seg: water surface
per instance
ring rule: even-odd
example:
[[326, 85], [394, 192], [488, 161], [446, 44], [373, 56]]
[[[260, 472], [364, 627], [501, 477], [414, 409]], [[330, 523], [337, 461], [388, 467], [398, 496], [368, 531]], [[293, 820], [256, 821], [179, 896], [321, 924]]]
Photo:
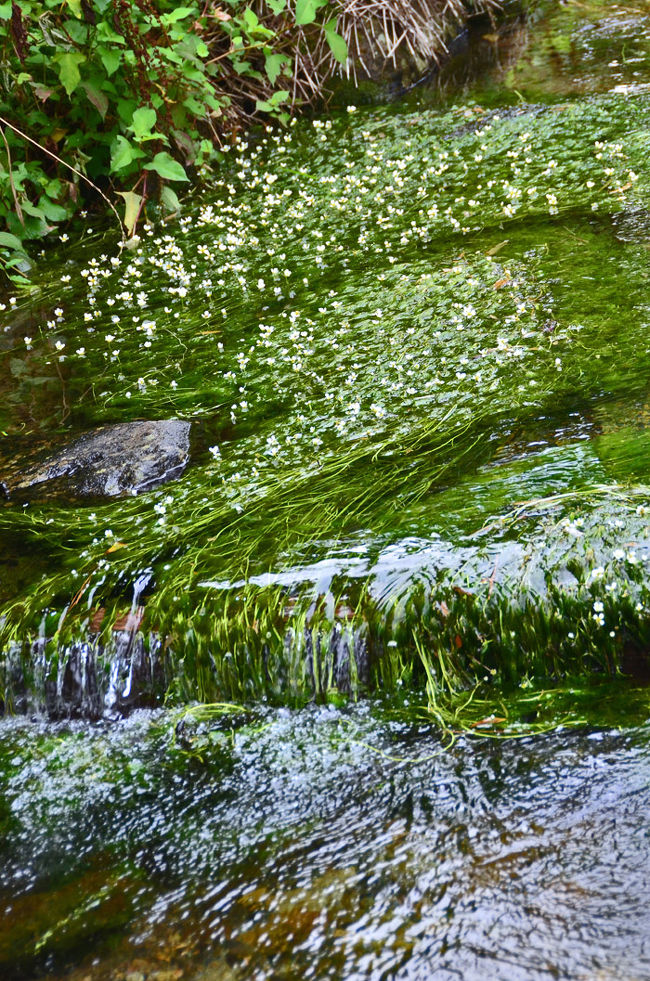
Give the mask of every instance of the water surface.
[[[5, 978], [70, 977], [75, 979], [176, 978], [395, 978], [642, 979], [650, 970], [647, 894], [650, 747], [648, 726], [635, 724], [623, 705], [633, 703], [637, 717], [647, 714], [647, 692], [626, 691], [613, 700], [610, 710], [627, 721], [625, 728], [587, 728], [507, 741], [462, 736], [449, 748], [434, 728], [411, 709], [388, 705], [257, 712], [186, 730], [179, 743], [170, 717], [140, 713], [110, 728], [2, 723], [2, 844], [0, 960]], [[608, 697], [599, 693], [600, 712]]]
[[[611, 676], [648, 673], [648, 293], [650, 100], [648, 4], [561, 4], [529, 25], [511, 24], [503, 44], [491, 34], [451, 64], [437, 86], [386, 106], [361, 105], [235, 146], [213, 189], [190, 196], [179, 219], [146, 226], [132, 251], [119, 253], [111, 236], [83, 229], [42, 262], [34, 295], [3, 310], [0, 420], [4, 468], [98, 424], [142, 418], [190, 418], [195, 428], [192, 465], [182, 479], [150, 493], [114, 502], [11, 499], [0, 507], [4, 699], [36, 714], [0, 721], [0, 972], [5, 977], [119, 981], [263, 978], [482, 978], [639, 981], [650, 976], [647, 821], [650, 771], [647, 689]], [[62, 693], [72, 650], [78, 666], [106, 644], [106, 694], [118, 687], [113, 646], [132, 667], [135, 650], [159, 651], [163, 675], [151, 697], [172, 706], [116, 720], [47, 722], [36, 713], [48, 684]], [[340, 693], [380, 687], [407, 693], [402, 698], [345, 702]], [[240, 699], [239, 707], [188, 708], [196, 697]], [[491, 69], [476, 82], [472, 59]]]

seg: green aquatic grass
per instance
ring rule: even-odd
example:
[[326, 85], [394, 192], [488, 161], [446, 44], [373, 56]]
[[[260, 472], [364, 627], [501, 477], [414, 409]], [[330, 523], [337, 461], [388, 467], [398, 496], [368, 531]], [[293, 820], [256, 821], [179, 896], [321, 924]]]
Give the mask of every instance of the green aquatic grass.
[[[580, 102], [497, 111], [472, 104], [441, 110], [360, 109], [235, 146], [228, 181], [173, 226], [148, 227], [134, 252], [68, 262], [58, 298], [8, 306], [4, 423], [9, 457], [21, 428], [39, 445], [39, 429], [181, 415], [195, 419], [194, 462], [182, 480], [137, 498], [69, 507], [60, 501], [11, 502], [0, 510], [0, 532], [18, 572], [0, 577], [3, 643], [17, 646], [28, 669], [34, 639], [48, 638], [39, 670], [53, 678], [66, 645], [87, 637], [99, 607], [105, 610], [99, 642], [112, 651], [112, 624], [129, 607], [134, 581], [149, 575], [142, 634], [161, 648], [168, 698], [330, 697], [337, 686], [341, 623], [349, 634], [345, 683], [351, 690], [428, 681], [450, 691], [482, 680], [579, 670], [618, 671], [627, 643], [645, 643], [647, 593], [626, 559], [611, 636], [594, 622], [594, 568], [621, 570], [613, 552], [637, 540], [639, 569], [646, 562], [644, 432], [648, 377], [647, 261], [643, 215], [649, 192], [643, 165], [650, 136], [649, 105], [646, 96], [610, 94]], [[369, 664], [356, 665], [361, 636]]]

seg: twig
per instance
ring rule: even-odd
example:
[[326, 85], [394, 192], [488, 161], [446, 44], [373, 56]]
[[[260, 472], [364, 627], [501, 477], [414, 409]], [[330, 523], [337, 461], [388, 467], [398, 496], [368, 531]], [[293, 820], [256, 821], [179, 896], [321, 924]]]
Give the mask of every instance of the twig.
[[[0, 115], [0, 123], [8, 127], [21, 137], [29, 142], [43, 152], [50, 156], [60, 164], [67, 168], [89, 184], [105, 201], [116, 216], [120, 229], [122, 241], [126, 241], [126, 237], [124, 227], [120, 217], [114, 205], [104, 192], [79, 170], [39, 143], [3, 117]], [[6, 145], [6, 138], [2, 130], [2, 135]]]
[[22, 210], [18, 199], [13, 177], [11, 155], [9, 146], [3, 129], [0, 129], [0, 131], [6, 149], [8, 165], [8, 175], [16, 210], [17, 217], [22, 225], [24, 226], [24, 220]]

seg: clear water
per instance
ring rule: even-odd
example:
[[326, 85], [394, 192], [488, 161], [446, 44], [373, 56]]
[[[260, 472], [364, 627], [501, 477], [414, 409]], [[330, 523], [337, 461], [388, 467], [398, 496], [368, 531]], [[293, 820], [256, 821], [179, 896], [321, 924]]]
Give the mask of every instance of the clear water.
[[[284, 673], [298, 692], [305, 686], [295, 663], [284, 663], [288, 608], [307, 618], [323, 598], [330, 613], [342, 602], [358, 622], [379, 621], [390, 635], [395, 609], [411, 609], [422, 589], [451, 609], [458, 587], [478, 598], [475, 623], [457, 636], [500, 677], [514, 674], [507, 630], [524, 631], [517, 610], [540, 603], [552, 621], [557, 588], [572, 607], [552, 643], [604, 668], [621, 661], [629, 642], [642, 647], [647, 637], [648, 492], [648, 284], [650, 115], [647, 5], [571, 4], [529, 27], [513, 27], [502, 46], [488, 33], [477, 48], [493, 68], [470, 86], [472, 54], [448, 70], [454, 98], [440, 85], [389, 105], [355, 107], [237, 144], [211, 192], [190, 198], [180, 219], [143, 227], [141, 241], [120, 254], [108, 231], [100, 240], [84, 227], [44, 261], [33, 298], [5, 309], [2, 424], [7, 482], [23, 461], [98, 423], [178, 416], [194, 419], [194, 456], [185, 477], [154, 492], [106, 504], [13, 498], [0, 509], [5, 641], [20, 645], [57, 635], [45, 652], [45, 671], [55, 678], [63, 644], [85, 638], [100, 615], [106, 632], [131, 606], [133, 584], [146, 574], [151, 583], [141, 630], [167, 639], [167, 687], [181, 696], [238, 697], [264, 692], [261, 647], [268, 639], [275, 676]], [[539, 644], [532, 632], [523, 654], [535, 674]], [[606, 605], [605, 623], [593, 617], [593, 602]], [[270, 622], [262, 639], [254, 624]]]
[[[329, 618], [371, 614], [381, 622], [385, 644], [374, 682], [397, 688], [446, 650], [451, 670], [510, 683], [502, 704], [477, 702], [469, 735], [431, 724], [431, 695], [414, 688], [405, 703], [370, 701], [344, 707], [252, 708], [199, 718], [184, 708], [142, 712], [113, 725], [6, 719], [0, 723], [0, 973], [9, 978], [212, 979], [273, 977], [642, 979], [650, 976], [647, 903], [648, 691], [612, 681], [590, 693], [583, 684], [539, 690], [543, 676], [645, 666], [648, 635], [648, 291], [650, 98], [649, 5], [565, 3], [528, 26], [514, 25], [500, 44], [490, 34], [449, 68], [438, 86], [387, 106], [362, 105], [238, 148], [222, 186], [188, 203], [181, 220], [145, 229], [135, 251], [119, 256], [110, 233], [83, 231], [44, 260], [33, 299], [6, 305], [0, 378], [3, 473], [72, 433], [106, 422], [179, 416], [197, 420], [193, 463], [183, 479], [150, 494], [110, 503], [12, 499], [0, 508], [3, 632], [30, 664], [32, 639], [53, 636], [38, 669], [57, 674], [58, 642], [85, 636], [102, 610], [107, 627], [134, 602], [133, 584], [147, 580], [144, 631], [168, 637], [170, 700], [309, 693], [300, 659], [281, 660], [293, 612], [322, 600]], [[10, 702], [12, 675], [5, 658], [2, 685]]]
[[462, 736], [450, 748], [414, 709], [365, 704], [345, 709], [262, 710], [189, 732], [182, 745], [173, 739], [173, 721], [163, 714], [138, 713], [115, 727], [90, 729], [75, 724], [58, 728], [3, 722], [0, 960], [4, 977], [128, 978], [133, 971], [148, 978], [390, 978], [641, 979], [650, 972], [647, 896], [650, 735], [647, 724], [634, 725], [624, 706], [634, 700], [637, 717], [647, 714], [648, 692], [618, 692], [611, 707], [626, 727], [560, 732], [506, 742]]

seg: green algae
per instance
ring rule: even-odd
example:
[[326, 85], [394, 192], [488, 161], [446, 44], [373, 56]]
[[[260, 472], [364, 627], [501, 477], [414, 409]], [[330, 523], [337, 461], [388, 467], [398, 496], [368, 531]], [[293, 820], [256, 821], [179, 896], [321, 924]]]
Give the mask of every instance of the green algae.
[[[28, 442], [36, 451], [55, 435], [104, 422], [173, 416], [195, 420], [194, 464], [181, 481], [136, 498], [66, 509], [60, 502], [9, 502], [0, 511], [0, 528], [9, 564], [0, 582], [5, 642], [20, 648], [24, 671], [55, 678], [64, 646], [94, 633], [98, 607], [105, 611], [100, 642], [110, 650], [112, 623], [131, 601], [133, 582], [152, 577], [141, 632], [151, 649], [162, 642], [163, 690], [172, 700], [260, 697], [296, 699], [418, 682], [453, 690], [484, 681], [622, 670], [630, 651], [647, 649], [647, 535], [648, 245], [650, 102], [642, 86], [623, 91], [611, 85], [594, 94], [495, 107], [479, 90], [461, 104], [431, 107], [427, 102], [359, 109], [238, 144], [224, 182], [202, 201], [189, 200], [178, 223], [150, 226], [132, 252], [119, 254], [106, 242], [101, 258], [66, 251], [37, 296], [7, 309], [3, 420], [7, 457]], [[48, 637], [38, 672], [28, 644]], [[5, 665], [6, 703], [12, 704], [10, 668]]]

